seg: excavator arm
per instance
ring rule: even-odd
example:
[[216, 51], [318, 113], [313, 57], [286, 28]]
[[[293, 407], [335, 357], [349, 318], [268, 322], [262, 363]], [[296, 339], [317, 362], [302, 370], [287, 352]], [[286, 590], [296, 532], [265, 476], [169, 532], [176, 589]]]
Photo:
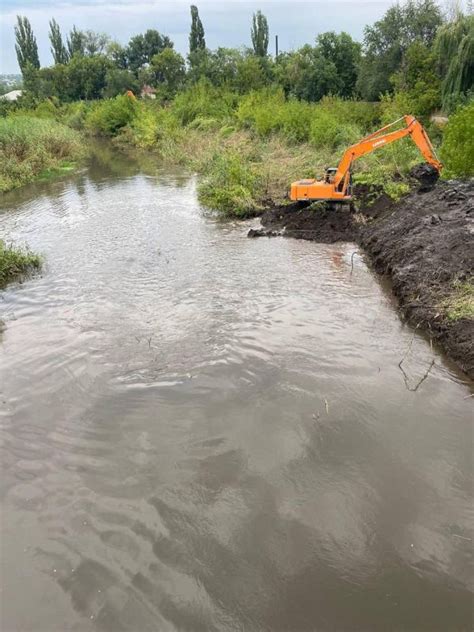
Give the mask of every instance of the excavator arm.
[[[425, 160], [439, 172], [443, 168], [422, 125], [412, 116], [407, 115], [367, 136], [347, 149], [336, 169], [328, 169], [324, 180], [300, 180], [292, 183], [291, 187], [290, 198], [297, 201], [316, 200], [349, 201], [351, 197], [350, 192], [351, 168], [354, 161], [362, 156], [372, 152], [379, 148], [410, 135], [419, 149]], [[392, 129], [399, 124], [404, 120], [404, 126], [397, 129]]]
[[[411, 136], [412, 139], [418, 147], [426, 161], [440, 172], [442, 165], [437, 158], [431, 143], [422, 125], [412, 116], [407, 115], [371, 134], [347, 149], [340, 162], [334, 177], [334, 186], [335, 190], [344, 190], [347, 188], [348, 176], [350, 169], [354, 160], [375, 150], [407, 136]], [[405, 127], [389, 132], [387, 131], [403, 120], [405, 121]]]

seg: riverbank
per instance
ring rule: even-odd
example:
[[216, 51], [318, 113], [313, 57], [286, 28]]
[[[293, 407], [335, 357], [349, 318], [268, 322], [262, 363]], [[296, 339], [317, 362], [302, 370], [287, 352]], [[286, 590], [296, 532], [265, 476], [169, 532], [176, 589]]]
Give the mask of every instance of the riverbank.
[[85, 143], [79, 132], [51, 119], [36, 118], [33, 116], [18, 115], [0, 119], [0, 192], [6, 192], [38, 179], [47, 179], [73, 170], [75, 166], [86, 154]]
[[429, 191], [415, 190], [397, 202], [381, 194], [373, 203], [366, 189], [359, 189], [357, 213], [351, 213], [346, 209], [332, 210], [326, 207], [298, 209], [295, 205], [266, 211], [261, 219], [263, 229], [251, 232], [249, 236], [279, 235], [328, 243], [339, 241], [355, 241], [364, 249], [377, 272], [389, 278], [403, 317], [414, 326], [427, 333], [432, 340], [440, 343], [446, 352], [469, 377], [474, 377], [474, 181], [441, 181]]

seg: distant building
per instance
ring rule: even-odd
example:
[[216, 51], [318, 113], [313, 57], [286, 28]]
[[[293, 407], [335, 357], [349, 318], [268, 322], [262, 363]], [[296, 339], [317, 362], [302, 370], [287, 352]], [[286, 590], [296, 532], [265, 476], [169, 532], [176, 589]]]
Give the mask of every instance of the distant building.
[[156, 90], [152, 87], [148, 85], [144, 85], [142, 89], [140, 94], [141, 98], [148, 98], [155, 99], [156, 97]]
[[20, 97], [22, 96], [22, 90], [14, 90], [12, 91], [0, 96], [0, 99], [10, 101], [15, 101]]

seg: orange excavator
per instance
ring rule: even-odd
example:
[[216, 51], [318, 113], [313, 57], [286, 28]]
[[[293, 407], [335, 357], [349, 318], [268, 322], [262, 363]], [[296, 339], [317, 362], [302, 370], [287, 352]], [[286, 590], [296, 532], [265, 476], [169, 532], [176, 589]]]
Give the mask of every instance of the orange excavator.
[[[312, 201], [321, 200], [337, 202], [351, 202], [352, 184], [351, 172], [353, 163], [356, 159], [377, 149], [408, 136], [415, 142], [426, 161], [439, 173], [442, 169], [442, 165], [437, 158], [430, 140], [424, 128], [414, 116], [407, 115], [367, 136], [346, 150], [337, 168], [326, 168], [324, 180], [308, 179], [296, 181], [291, 184], [290, 199], [296, 201]], [[404, 120], [404, 126], [395, 130], [391, 129], [398, 125]]]

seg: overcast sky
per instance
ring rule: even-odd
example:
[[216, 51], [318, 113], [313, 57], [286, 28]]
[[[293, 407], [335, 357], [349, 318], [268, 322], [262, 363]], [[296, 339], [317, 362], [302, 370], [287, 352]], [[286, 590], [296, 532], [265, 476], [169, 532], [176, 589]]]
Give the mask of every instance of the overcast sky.
[[[187, 53], [190, 20], [189, 7], [193, 0], [70, 0], [0, 0], [0, 73], [19, 73], [14, 47], [14, 36], [13, 29], [17, 14], [27, 16], [30, 20], [38, 42], [41, 65], [48, 65], [52, 62], [48, 37], [48, 21], [53, 17], [58, 21], [64, 34], [75, 24], [79, 28], [105, 32], [120, 43], [126, 43], [131, 36], [152, 27], [171, 37], [177, 50], [183, 54]], [[274, 35], [279, 34], [280, 50], [288, 50], [313, 41], [317, 34], [328, 30], [347, 31], [358, 40], [362, 38], [364, 25], [369, 24], [380, 18], [393, 0], [334, 0], [326, 1], [257, 0], [253, 2], [234, 0], [194, 0], [197, 5], [204, 25], [207, 45], [211, 48], [222, 46], [236, 47], [250, 44], [250, 26], [252, 13], [260, 8], [268, 18], [271, 37], [271, 52], [274, 52]]]

